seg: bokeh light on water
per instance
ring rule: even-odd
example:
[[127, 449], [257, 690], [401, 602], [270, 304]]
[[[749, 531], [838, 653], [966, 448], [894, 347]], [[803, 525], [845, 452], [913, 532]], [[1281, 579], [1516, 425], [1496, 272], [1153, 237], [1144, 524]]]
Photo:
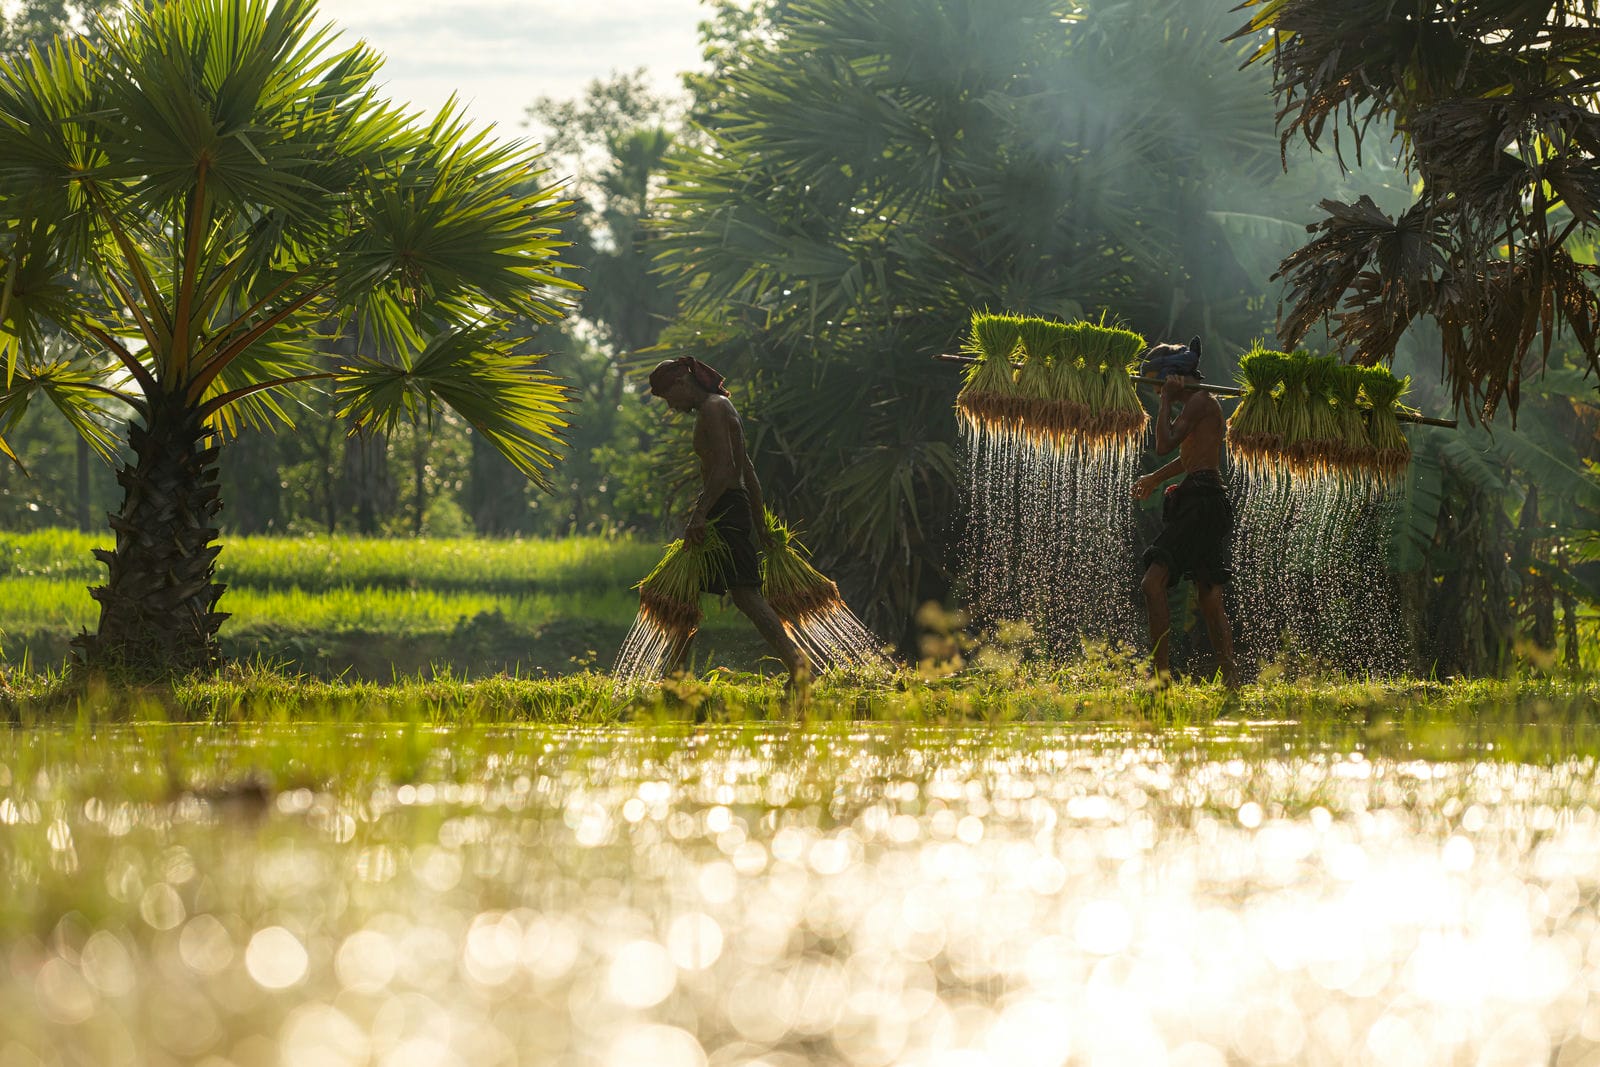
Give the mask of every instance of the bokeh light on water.
[[[1161, 733], [1055, 729], [455, 729], [394, 746], [378, 728], [285, 727], [13, 732], [0, 747], [0, 919], [0, 1061], [8, 1066], [158, 1064], [431, 1067], [443, 1065], [876, 1065], [1581, 1064], [1600, 1062], [1599, 781], [1588, 757], [1531, 764], [1413, 759], [1401, 744], [1367, 755], [1344, 743], [1281, 745], [1272, 726]], [[258, 753], [333, 744], [349, 751], [353, 769], [331, 786], [296, 785], [291, 759], [268, 791], [244, 777]], [[174, 764], [214, 775], [173, 789]], [[416, 757], [405, 782], [391, 779], [400, 751]]]

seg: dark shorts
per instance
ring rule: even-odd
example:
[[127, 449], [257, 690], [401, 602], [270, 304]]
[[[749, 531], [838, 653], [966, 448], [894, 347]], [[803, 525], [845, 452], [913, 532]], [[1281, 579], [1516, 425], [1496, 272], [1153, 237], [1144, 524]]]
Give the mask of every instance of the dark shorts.
[[1220, 476], [1215, 471], [1199, 471], [1187, 476], [1184, 481], [1168, 489], [1163, 500], [1163, 529], [1141, 558], [1145, 568], [1158, 563], [1167, 567], [1169, 587], [1187, 577], [1199, 584], [1227, 585], [1232, 577], [1230, 561], [1233, 512]]
[[750, 500], [747, 492], [743, 488], [725, 491], [713, 505], [708, 515], [708, 521], [728, 545], [732, 558], [725, 566], [713, 568], [706, 587], [707, 592], [721, 594], [738, 587], [760, 587], [762, 583], [760, 563], [755, 540]]

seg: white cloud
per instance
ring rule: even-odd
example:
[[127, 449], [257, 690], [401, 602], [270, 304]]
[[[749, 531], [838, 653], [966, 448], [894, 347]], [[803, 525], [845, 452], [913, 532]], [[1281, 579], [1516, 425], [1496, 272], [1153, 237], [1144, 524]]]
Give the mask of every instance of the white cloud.
[[589, 81], [615, 70], [629, 71], [644, 66], [659, 89], [677, 90], [677, 73], [700, 65], [696, 25], [704, 15], [698, 0], [592, 0], [587, 5], [550, 3], [545, 0], [472, 0], [453, 3], [429, 3], [422, 0], [321, 0], [319, 14], [343, 30], [347, 38], [361, 38], [386, 58], [381, 75], [390, 97], [433, 112], [455, 91], [475, 120], [497, 123], [504, 134], [522, 134], [523, 111], [537, 96], [569, 97], [578, 95]]

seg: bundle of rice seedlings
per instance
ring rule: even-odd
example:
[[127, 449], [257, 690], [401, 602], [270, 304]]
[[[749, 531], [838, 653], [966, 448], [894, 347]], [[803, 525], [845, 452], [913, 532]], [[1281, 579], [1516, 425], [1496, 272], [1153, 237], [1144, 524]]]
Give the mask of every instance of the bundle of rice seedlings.
[[1339, 457], [1342, 450], [1333, 395], [1339, 364], [1334, 356], [1308, 356], [1305, 360], [1305, 435], [1294, 450], [1292, 459], [1299, 465], [1301, 473], [1325, 474], [1339, 467]]
[[1284, 363], [1291, 358], [1287, 354], [1262, 348], [1259, 344], [1241, 358], [1238, 380], [1244, 391], [1241, 400], [1228, 421], [1227, 438], [1229, 447], [1248, 474], [1261, 474], [1274, 465], [1281, 449], [1283, 430], [1279, 409], [1278, 395], [1282, 385]]
[[1366, 369], [1356, 365], [1338, 364], [1330, 386], [1338, 445], [1334, 466], [1337, 470], [1357, 476], [1373, 468], [1374, 452], [1368, 436], [1366, 412], [1360, 404], [1361, 391]]
[[1022, 322], [1021, 345], [1027, 359], [1019, 371], [1019, 386], [1025, 376], [1029, 380], [1024, 388], [1030, 401], [1024, 409], [1022, 431], [1037, 447], [1066, 448], [1090, 416], [1090, 403], [1081, 366], [1068, 349], [1071, 327], [1061, 322], [1039, 318], [1024, 318]]
[[[1309, 355], [1301, 350], [1288, 355], [1282, 365], [1280, 386], [1277, 392], [1277, 408], [1281, 430], [1280, 452], [1282, 457], [1291, 460], [1301, 454], [1310, 432], [1309, 399], [1307, 384], [1309, 373]], [[1290, 462], [1291, 472], [1300, 473], [1299, 463]]]
[[1023, 318], [1018, 321], [1019, 342], [1018, 353], [1023, 359], [1022, 366], [1018, 369], [1016, 383], [1018, 398], [1019, 430], [1030, 440], [1037, 444], [1047, 441], [1055, 435], [1058, 416], [1055, 403], [1053, 378], [1051, 370], [1060, 342], [1060, 324], [1041, 318]]
[[1099, 423], [1101, 439], [1109, 443], [1137, 443], [1144, 433], [1149, 419], [1133, 383], [1133, 375], [1137, 373], [1139, 356], [1145, 347], [1144, 337], [1128, 330], [1102, 325], [1094, 327], [1101, 341]]
[[1017, 316], [975, 312], [972, 317], [971, 332], [963, 350], [978, 359], [969, 367], [965, 383], [957, 398], [957, 408], [974, 430], [1003, 431], [1014, 428], [1020, 415], [1020, 404], [1012, 361], [1019, 344], [1020, 320]]
[[1409, 461], [1409, 447], [1396, 416], [1396, 401], [1407, 383], [1396, 380], [1387, 369], [1342, 365], [1335, 357], [1266, 351], [1258, 346], [1241, 359], [1239, 379], [1245, 393], [1228, 422], [1228, 445], [1248, 476], [1259, 476], [1285, 472], [1294, 477], [1390, 480], [1402, 471]]
[[1374, 366], [1363, 369], [1362, 391], [1370, 406], [1367, 423], [1367, 436], [1373, 452], [1372, 463], [1379, 476], [1387, 480], [1397, 479], [1409, 464], [1411, 453], [1409, 442], [1396, 416], [1399, 400], [1409, 387], [1409, 378], [1397, 379], [1387, 368]]
[[855, 670], [873, 674], [888, 673], [894, 668], [875, 638], [845, 604], [836, 585], [808, 562], [808, 551], [781, 520], [768, 509], [765, 522], [771, 538], [763, 563], [763, 595], [781, 618], [792, 639], [805, 652], [814, 670]]
[[712, 524], [699, 545], [680, 539], [669, 544], [661, 561], [637, 586], [640, 591], [640, 607], [612, 670], [618, 687], [632, 682], [653, 680], [678, 661], [703, 619], [699, 600], [714, 570], [731, 564], [731, 552]]
[[1051, 393], [1055, 401], [1058, 436], [1064, 439], [1072, 434], [1075, 428], [1087, 424], [1095, 401], [1094, 384], [1071, 342], [1071, 325], [1059, 324], [1058, 343], [1049, 371]]
[[1136, 443], [1145, 430], [1148, 420], [1131, 378], [1136, 369], [1137, 356], [1145, 346], [1143, 337], [1131, 331], [1081, 320], [1066, 326], [1061, 358], [1070, 359], [1075, 371], [1080, 411], [1071, 428], [1072, 436], [1094, 447], [1120, 446]]

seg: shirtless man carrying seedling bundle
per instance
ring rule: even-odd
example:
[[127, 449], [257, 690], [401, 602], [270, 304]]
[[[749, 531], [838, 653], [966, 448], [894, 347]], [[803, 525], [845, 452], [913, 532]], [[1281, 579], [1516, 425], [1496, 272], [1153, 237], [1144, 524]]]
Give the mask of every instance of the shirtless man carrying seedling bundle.
[[[1199, 380], [1200, 341], [1197, 336], [1187, 345], [1155, 345], [1142, 366], [1141, 373], [1162, 379], [1159, 410], [1155, 423], [1155, 449], [1159, 456], [1178, 448], [1178, 457], [1158, 470], [1138, 479], [1131, 491], [1136, 500], [1147, 499], [1158, 486], [1181, 473], [1185, 480], [1166, 489], [1162, 507], [1163, 529], [1142, 559], [1146, 569], [1142, 585], [1150, 622], [1156, 678], [1164, 684], [1170, 680], [1168, 588], [1188, 576], [1195, 582], [1201, 611], [1227, 687], [1237, 688], [1238, 680], [1229, 621], [1224, 610], [1223, 591], [1232, 574], [1229, 563], [1233, 516], [1220, 475], [1221, 453], [1226, 427], [1217, 399], [1194, 387]], [[1174, 403], [1182, 407], [1175, 419], [1171, 414]]]
[[804, 691], [809, 672], [805, 659], [786, 631], [781, 620], [762, 595], [760, 564], [755, 541], [758, 531], [764, 543], [768, 535], [760, 486], [745, 447], [741, 421], [722, 383], [724, 378], [708, 365], [688, 356], [660, 363], [649, 376], [650, 394], [664, 399], [673, 410], [696, 412], [693, 446], [700, 463], [702, 490], [686, 523], [684, 540], [697, 545], [705, 539], [708, 523], [713, 523], [730, 551], [730, 561], [716, 568], [705, 589], [715, 594], [727, 593], [739, 610], [751, 620], [789, 672], [791, 690]]

